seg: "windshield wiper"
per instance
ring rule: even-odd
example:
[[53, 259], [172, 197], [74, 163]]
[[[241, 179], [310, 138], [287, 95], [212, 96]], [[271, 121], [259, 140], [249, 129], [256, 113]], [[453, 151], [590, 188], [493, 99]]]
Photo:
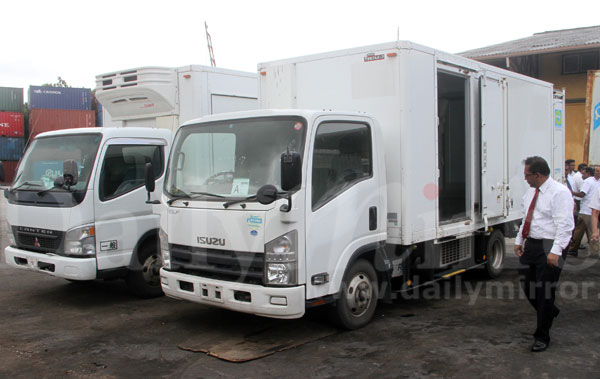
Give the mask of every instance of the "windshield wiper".
[[39, 187], [41, 187], [41, 185], [36, 183], [26, 181], [26, 182], [21, 183], [19, 186], [15, 187], [9, 191], [12, 193], [13, 193], [17, 190], [26, 185], [34, 186]]
[[223, 203], [223, 207], [226, 209], [230, 206], [235, 204], [240, 203], [247, 201], [256, 200], [258, 196], [254, 195], [243, 199], [234, 200]]
[[[205, 192], [191, 192], [191, 194], [197, 195], [201, 195], [214, 197], [221, 198], [226, 198], [226, 197], [221, 195]], [[195, 198], [197, 197], [193, 197], [191, 198]]]
[[71, 193], [75, 191], [75, 189], [70, 188], [68, 189], [64, 187], [61, 187], [56, 186], [42, 190], [37, 193], [39, 196], [43, 196], [46, 193], [51, 191], [55, 189], [60, 189], [71, 192]]
[[195, 199], [201, 196], [208, 196], [220, 198], [225, 198], [227, 197], [221, 195], [205, 192], [191, 192], [192, 195], [196, 195], [197, 196], [192, 196], [189, 194], [179, 190], [180, 195], [175, 195], [177, 196], [172, 198], [167, 201], [167, 205], [171, 205], [174, 201], [182, 199]]
[[186, 198], [188, 199], [191, 198], [190, 195], [182, 191], [177, 191], [181, 193], [180, 195], [175, 195], [167, 201], [167, 205], [171, 205], [174, 201]]

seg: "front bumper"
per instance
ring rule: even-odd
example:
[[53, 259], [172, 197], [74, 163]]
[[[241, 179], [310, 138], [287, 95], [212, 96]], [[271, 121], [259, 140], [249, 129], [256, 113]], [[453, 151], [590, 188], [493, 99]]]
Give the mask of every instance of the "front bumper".
[[253, 314], [266, 317], [286, 319], [301, 318], [305, 312], [305, 289], [303, 285], [294, 287], [266, 287], [242, 283], [222, 281], [173, 272], [161, 268], [160, 273], [163, 292], [169, 297], [228, 309], [235, 311]]
[[5, 259], [7, 264], [12, 267], [45, 273], [51, 275], [67, 279], [76, 280], [91, 280], [96, 279], [97, 271], [96, 258], [73, 258], [55, 255], [43, 254], [20, 249], [9, 246], [5, 248]]

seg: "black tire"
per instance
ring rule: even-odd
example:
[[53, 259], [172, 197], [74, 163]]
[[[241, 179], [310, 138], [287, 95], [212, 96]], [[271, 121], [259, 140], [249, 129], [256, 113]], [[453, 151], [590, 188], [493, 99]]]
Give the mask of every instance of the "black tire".
[[503, 233], [499, 230], [494, 230], [487, 240], [486, 247], [487, 262], [485, 266], [485, 272], [488, 277], [492, 279], [497, 278], [501, 273], [503, 269], [503, 265], [506, 251], [505, 239]]
[[163, 292], [161, 286], [159, 271], [162, 264], [160, 256], [154, 243], [146, 243], [139, 248], [138, 253], [138, 264], [130, 268], [126, 278], [126, 282], [131, 292], [137, 296], [143, 298], [150, 298], [162, 296]]
[[343, 328], [353, 330], [364, 326], [369, 323], [372, 318], [376, 308], [378, 299], [378, 281], [376, 273], [371, 263], [363, 259], [354, 262], [343, 278], [342, 284], [339, 296], [331, 310], [331, 318], [334, 323]]

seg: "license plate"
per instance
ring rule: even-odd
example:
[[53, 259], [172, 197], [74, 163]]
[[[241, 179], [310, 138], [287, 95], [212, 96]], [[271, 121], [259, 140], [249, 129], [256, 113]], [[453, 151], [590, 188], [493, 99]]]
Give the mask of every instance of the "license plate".
[[221, 286], [204, 284], [200, 284], [199, 288], [200, 292], [200, 295], [203, 300], [218, 302], [223, 303], [223, 292]]

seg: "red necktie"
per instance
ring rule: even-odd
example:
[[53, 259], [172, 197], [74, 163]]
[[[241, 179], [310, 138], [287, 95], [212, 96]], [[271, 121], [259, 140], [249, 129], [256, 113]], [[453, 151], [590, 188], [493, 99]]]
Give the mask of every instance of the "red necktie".
[[531, 223], [533, 216], [534, 210], [539, 192], [539, 188], [536, 188], [536, 191], [534, 196], [530, 204], [523, 227], [522, 234], [522, 238], [525, 239], [529, 236]]

